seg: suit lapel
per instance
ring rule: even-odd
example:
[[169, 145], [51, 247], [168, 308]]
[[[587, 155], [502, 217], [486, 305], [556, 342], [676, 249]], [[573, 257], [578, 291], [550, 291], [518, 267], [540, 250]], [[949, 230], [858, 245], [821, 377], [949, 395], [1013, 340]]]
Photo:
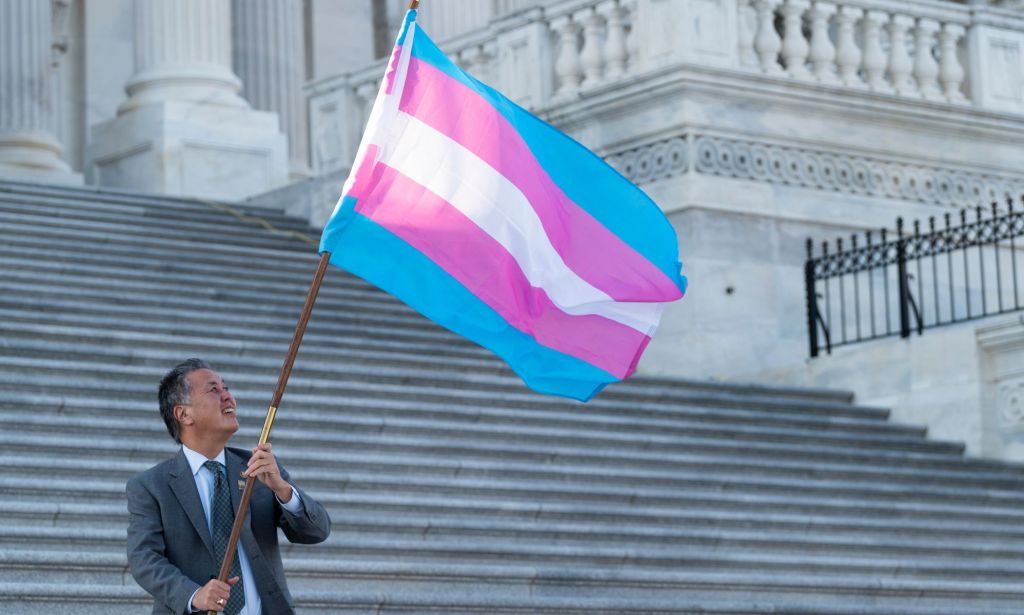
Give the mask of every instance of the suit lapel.
[[214, 556], [212, 541], [207, 521], [198, 492], [194, 477], [188, 462], [183, 452], [179, 451], [170, 474], [170, 485], [172, 490], [193, 526], [195, 530], [212, 556]]

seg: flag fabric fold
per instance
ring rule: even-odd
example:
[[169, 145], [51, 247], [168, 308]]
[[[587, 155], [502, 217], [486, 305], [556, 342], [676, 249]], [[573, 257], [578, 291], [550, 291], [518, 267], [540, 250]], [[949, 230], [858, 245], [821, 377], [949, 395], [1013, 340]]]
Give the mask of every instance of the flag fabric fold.
[[498, 354], [535, 391], [587, 400], [608, 384], [629, 377], [658, 325], [666, 303], [681, 298], [685, 290], [675, 232], [658, 207], [645, 194], [590, 151], [455, 66], [417, 25], [414, 9], [407, 14], [342, 195], [322, 234], [320, 252], [331, 252], [330, 261], [393, 294], [430, 319]]

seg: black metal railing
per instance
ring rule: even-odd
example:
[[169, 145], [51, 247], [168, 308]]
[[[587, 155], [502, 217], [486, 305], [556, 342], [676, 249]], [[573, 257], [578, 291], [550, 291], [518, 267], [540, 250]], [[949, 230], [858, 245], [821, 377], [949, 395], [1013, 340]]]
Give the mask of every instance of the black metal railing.
[[895, 237], [885, 229], [852, 235], [845, 246], [842, 238], [836, 240], [832, 253], [828, 242], [822, 242], [820, 255], [814, 256], [814, 242], [808, 238], [805, 277], [810, 355], [815, 358], [823, 348], [830, 353], [833, 347], [896, 335], [908, 338], [913, 330], [920, 334], [926, 329], [1024, 309], [1024, 255], [1020, 254], [1024, 232], [1024, 211], [1008, 197], [1003, 210], [994, 202], [990, 209], [979, 207], [954, 214], [946, 213], [938, 223], [933, 215], [923, 230], [920, 221], [913, 222], [913, 233], [905, 231], [902, 218], [898, 218]]

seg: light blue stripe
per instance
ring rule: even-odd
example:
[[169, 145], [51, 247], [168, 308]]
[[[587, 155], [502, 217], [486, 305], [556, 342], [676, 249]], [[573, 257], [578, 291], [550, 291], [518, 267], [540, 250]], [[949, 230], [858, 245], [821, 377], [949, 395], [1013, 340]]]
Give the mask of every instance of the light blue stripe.
[[345, 197], [341, 208], [329, 222], [322, 235], [320, 251], [331, 251], [330, 262], [359, 276], [400, 299], [433, 321], [495, 352], [535, 391], [587, 401], [609, 383], [619, 381], [613, 375], [584, 361], [539, 344], [533, 338], [509, 325], [502, 317], [426, 256], [378, 224], [354, 211], [354, 197]]
[[645, 193], [588, 149], [558, 130], [514, 103], [495, 90], [478, 81], [453, 63], [422, 30], [417, 30], [411, 55], [430, 64], [478, 93], [499, 111], [520, 134], [540, 164], [566, 195], [636, 251], [650, 261], [685, 293], [686, 278], [680, 275], [681, 267], [676, 233], [662, 211]]
[[415, 20], [418, 13], [418, 10], [409, 10], [406, 14], [401, 28], [396, 41], [396, 46], [404, 44], [409, 27]]

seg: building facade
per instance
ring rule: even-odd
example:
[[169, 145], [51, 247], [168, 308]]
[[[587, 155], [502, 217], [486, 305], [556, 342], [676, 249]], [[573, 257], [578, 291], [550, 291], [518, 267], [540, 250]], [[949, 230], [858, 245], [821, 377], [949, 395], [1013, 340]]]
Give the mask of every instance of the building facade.
[[[1024, 327], [1018, 313], [931, 331], [918, 338], [877, 340], [809, 359], [804, 273], [806, 238], [819, 242], [894, 225], [897, 216], [921, 220], [1024, 195], [1024, 10], [1018, 1], [881, 0], [423, 0], [420, 23], [463, 67], [597, 152], [652, 195], [676, 227], [690, 287], [688, 297], [670, 308], [639, 369], [646, 374], [848, 388], [864, 403], [892, 406], [896, 420], [929, 425], [934, 437], [966, 441], [972, 454], [1024, 461]], [[2, 0], [0, 56], [0, 177], [29, 181], [74, 183], [229, 200], [280, 208], [322, 225], [346, 176], [406, 2], [399, 0]]]

